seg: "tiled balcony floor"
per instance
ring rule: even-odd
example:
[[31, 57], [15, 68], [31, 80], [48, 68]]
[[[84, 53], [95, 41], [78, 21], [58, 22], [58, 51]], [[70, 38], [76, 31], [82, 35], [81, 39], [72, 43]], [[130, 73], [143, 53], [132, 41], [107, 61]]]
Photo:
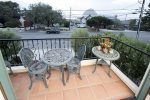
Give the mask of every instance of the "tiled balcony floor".
[[131, 97], [134, 95], [130, 89], [112, 72], [111, 73], [112, 78], [107, 75], [108, 67], [104, 66], [98, 66], [96, 71], [93, 75], [92, 72], [92, 71], [94, 67], [94, 64], [93, 66], [89, 66], [83, 67], [81, 69], [82, 80], [81, 80], [74, 74], [70, 75], [69, 83], [68, 81], [64, 87], [61, 81], [61, 73], [57, 70], [52, 70], [52, 72], [51, 76], [47, 81], [49, 88], [45, 88], [43, 82], [41, 81], [34, 82], [31, 90], [28, 89], [29, 85], [29, 78], [27, 73], [23, 73], [12, 75], [10, 76], [14, 90], [16, 94], [18, 100], [118, 100], [126, 98]]

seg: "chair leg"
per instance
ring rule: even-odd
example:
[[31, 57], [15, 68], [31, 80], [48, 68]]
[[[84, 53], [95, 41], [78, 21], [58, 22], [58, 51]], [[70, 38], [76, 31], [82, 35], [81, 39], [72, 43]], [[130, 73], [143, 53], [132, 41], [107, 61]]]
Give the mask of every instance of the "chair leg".
[[32, 84], [33, 84], [31, 80], [29, 87], [30, 90], [32, 88]]
[[47, 68], [47, 71], [48, 75], [47, 79], [49, 79], [51, 75], [51, 67]]
[[13, 72], [10, 66], [9, 70], [10, 68], [10, 74], [13, 74]]
[[98, 63], [98, 59], [97, 57], [95, 67], [93, 71], [92, 72], [93, 74], [96, 70], [97, 64]]
[[64, 74], [64, 68], [65, 67], [61, 66], [60, 67], [62, 74], [62, 79], [63, 85], [65, 85]]
[[45, 76], [46, 75], [42, 75], [45, 77], [42, 78], [45, 86], [47, 89], [48, 87]]
[[29, 74], [30, 82], [29, 89], [31, 89], [33, 83], [32, 79], [32, 75]]
[[69, 80], [70, 73], [68, 68], [67, 73], [67, 78], [66, 82], [70, 81]]
[[80, 71], [81, 67], [79, 67], [79, 71], [78, 76], [80, 79], [81, 81], [82, 79], [82, 78], [80, 74]]

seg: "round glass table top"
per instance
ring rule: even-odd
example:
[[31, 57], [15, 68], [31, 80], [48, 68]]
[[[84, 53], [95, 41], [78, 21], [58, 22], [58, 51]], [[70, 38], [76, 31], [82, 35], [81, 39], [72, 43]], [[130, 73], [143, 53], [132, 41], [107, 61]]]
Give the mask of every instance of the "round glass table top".
[[46, 52], [44, 55], [42, 60], [48, 64], [50, 65], [59, 66], [65, 64], [69, 61], [71, 60], [71, 57], [72, 59], [74, 55], [73, 52], [69, 51], [71, 50], [59, 48], [57, 49], [52, 49]]
[[116, 60], [120, 58], [120, 56], [119, 52], [111, 48], [112, 52], [113, 53], [104, 53], [100, 50], [101, 48], [101, 46], [96, 46], [92, 48], [92, 53], [99, 58], [101, 58], [107, 60]]

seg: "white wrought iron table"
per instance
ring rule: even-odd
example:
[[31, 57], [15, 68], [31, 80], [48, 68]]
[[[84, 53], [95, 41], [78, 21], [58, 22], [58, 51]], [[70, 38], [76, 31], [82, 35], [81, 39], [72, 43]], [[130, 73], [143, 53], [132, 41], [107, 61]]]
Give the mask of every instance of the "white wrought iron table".
[[72, 51], [67, 49], [61, 48], [54, 48], [56, 49], [52, 49], [46, 52], [43, 57], [42, 60], [46, 63], [51, 66], [58, 67], [61, 69], [62, 73], [62, 81], [65, 86], [64, 75], [64, 67], [68, 61], [69, 62], [74, 56], [74, 54], [75, 53], [71, 52]]
[[99, 58], [103, 60], [109, 60], [110, 61], [108, 74], [110, 77], [110, 72], [112, 61], [117, 60], [121, 57], [120, 56], [119, 52], [113, 49], [112, 48], [113, 52], [114, 53], [104, 53], [100, 50], [98, 50], [98, 48], [101, 49], [101, 46], [96, 46], [92, 48], [92, 53], [97, 57], [95, 67], [93, 71], [93, 74], [96, 70], [96, 69], [98, 61]]

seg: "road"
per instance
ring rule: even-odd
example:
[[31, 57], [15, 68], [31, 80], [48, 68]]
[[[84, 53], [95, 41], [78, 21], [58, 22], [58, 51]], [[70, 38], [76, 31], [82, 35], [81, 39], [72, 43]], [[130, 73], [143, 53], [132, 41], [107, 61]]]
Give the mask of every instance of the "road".
[[71, 32], [60, 32], [60, 34], [48, 34], [44, 31], [27, 31], [23, 32], [20, 32], [16, 34], [18, 35], [23, 39], [37, 39], [50, 38], [69, 38], [71, 36]]
[[[59, 34], [46, 34], [46, 32], [44, 31], [25, 31], [27, 32], [16, 33], [20, 36], [21, 36], [22, 39], [36, 39], [43, 38], [41, 39], [46, 38], [70, 38], [71, 36], [71, 32], [62, 32]], [[94, 35], [100, 34], [104, 32], [112, 32], [116, 34], [117, 35], [118, 35], [122, 32], [127, 36], [130, 37], [136, 38], [136, 31], [127, 30], [121, 31], [117, 31], [115, 29], [115, 31], [113, 30], [101, 29], [100, 32], [92, 32], [89, 34]], [[140, 32], [139, 39], [140, 40], [146, 43], [150, 44], [150, 32], [142, 32], [144, 31]]]
[[[127, 36], [129, 37], [136, 38], [137, 32], [135, 31], [127, 30], [121, 31], [111, 30], [103, 29], [102, 28], [101, 33], [106, 32], [112, 32], [116, 34], [117, 35], [118, 35], [122, 32]], [[139, 36], [139, 40], [144, 42], [150, 44], [150, 32], [147, 32], [141, 31]]]

